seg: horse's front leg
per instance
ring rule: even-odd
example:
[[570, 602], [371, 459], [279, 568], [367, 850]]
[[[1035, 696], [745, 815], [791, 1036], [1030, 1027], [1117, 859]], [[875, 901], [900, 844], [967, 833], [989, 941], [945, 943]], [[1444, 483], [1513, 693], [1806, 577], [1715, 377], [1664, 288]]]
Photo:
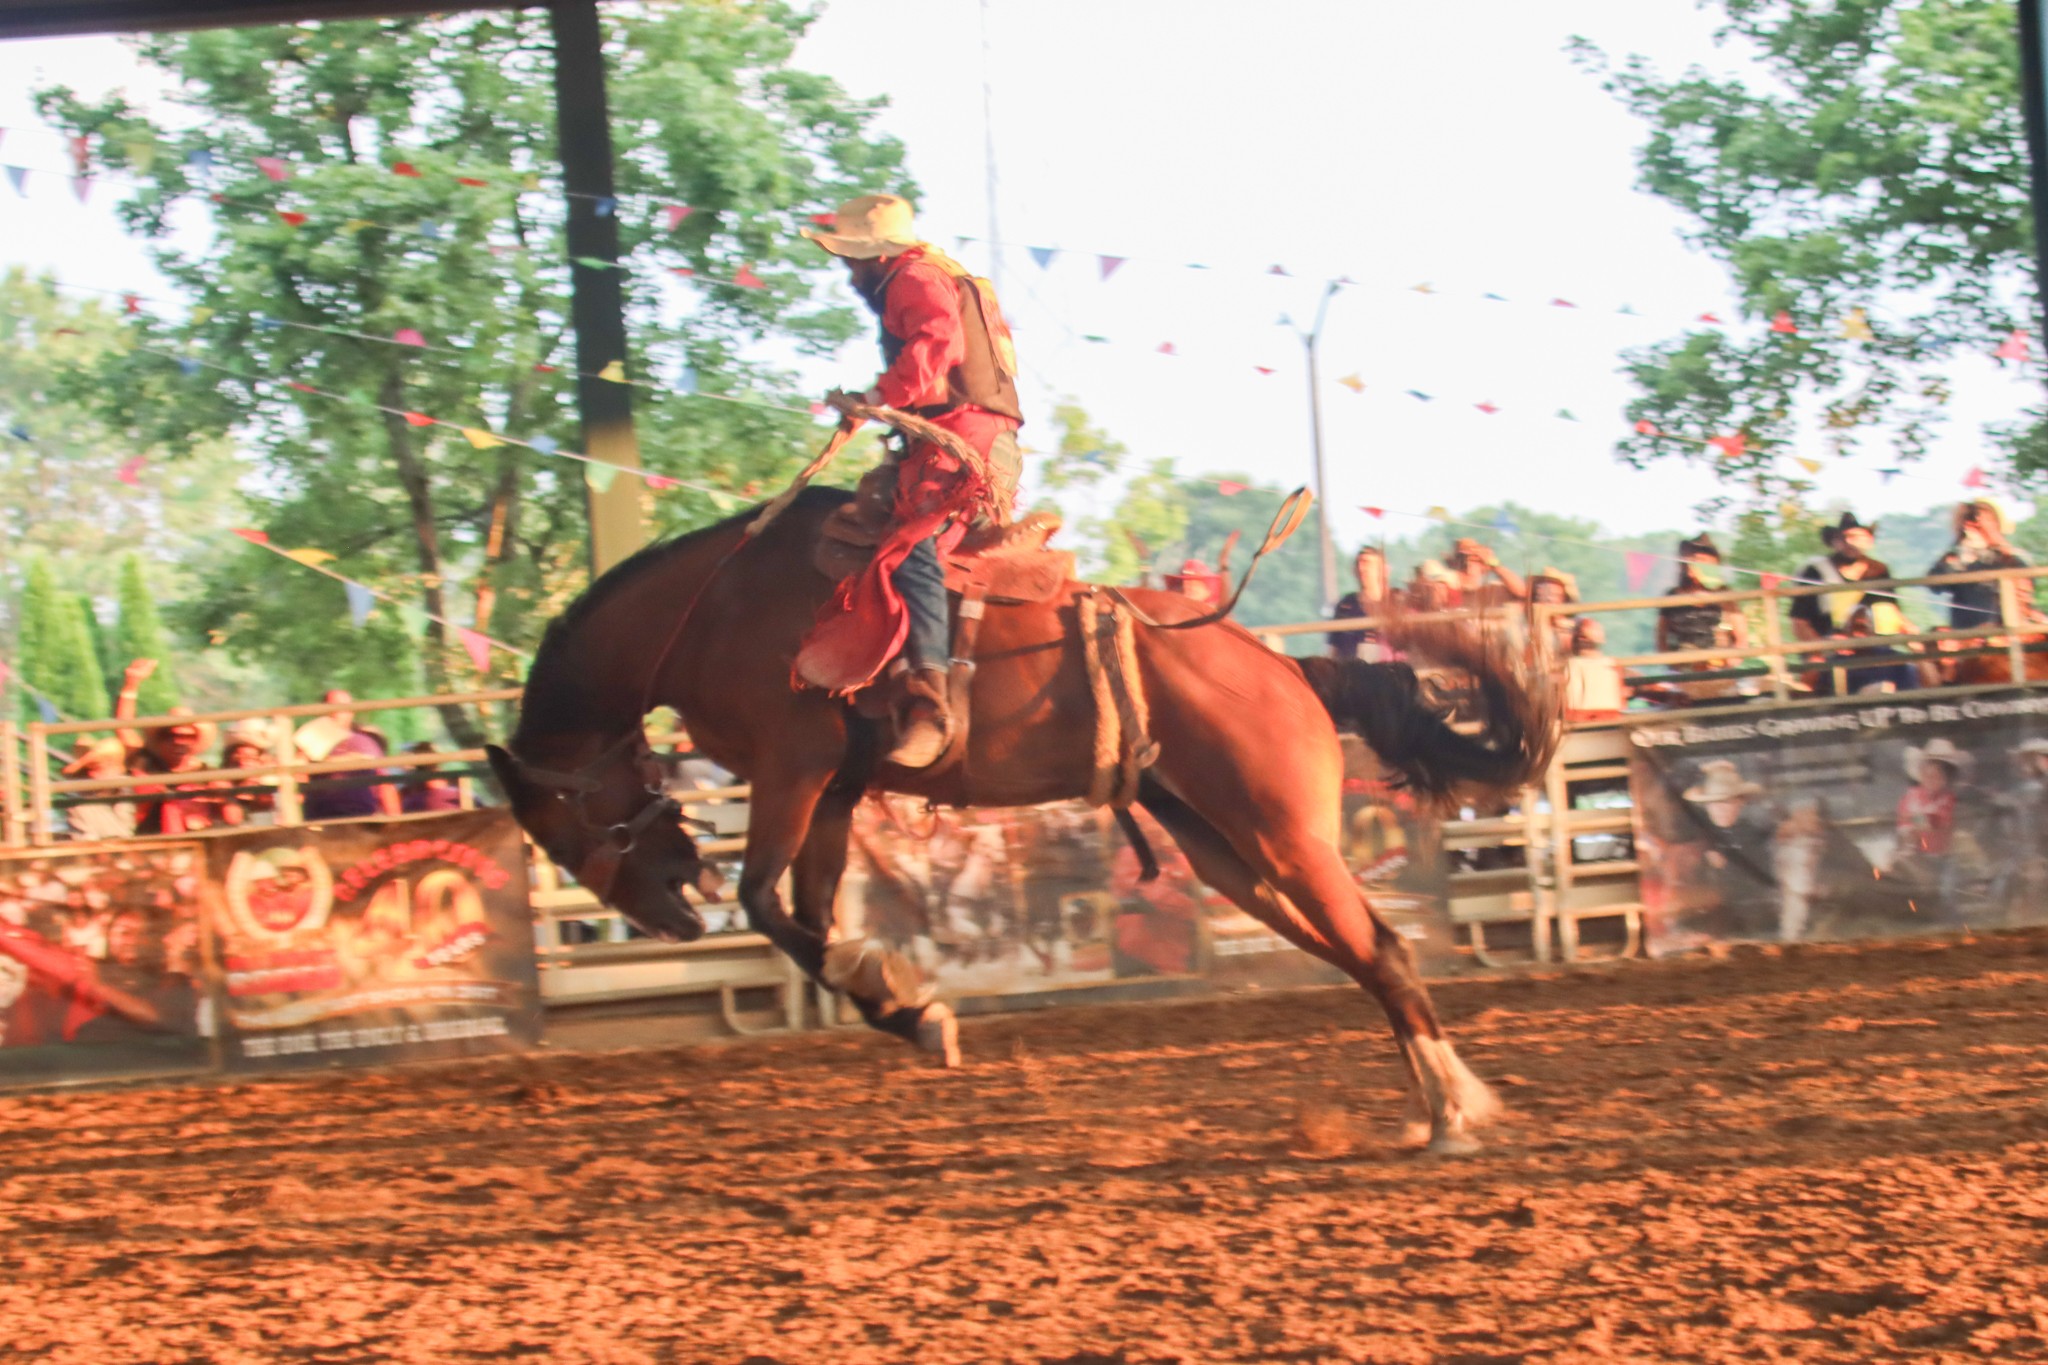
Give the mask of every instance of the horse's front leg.
[[[871, 1026], [906, 1040], [940, 1057], [946, 1066], [958, 1065], [957, 1025], [949, 1005], [924, 1000], [915, 969], [897, 955], [866, 939], [833, 944], [829, 941], [834, 899], [845, 868], [851, 815], [862, 793], [828, 788], [829, 776], [780, 779], [763, 775], [753, 781], [749, 825], [738, 896], [752, 927], [792, 958], [811, 979], [850, 998]], [[796, 916], [784, 911], [778, 889], [782, 873], [791, 869]]]

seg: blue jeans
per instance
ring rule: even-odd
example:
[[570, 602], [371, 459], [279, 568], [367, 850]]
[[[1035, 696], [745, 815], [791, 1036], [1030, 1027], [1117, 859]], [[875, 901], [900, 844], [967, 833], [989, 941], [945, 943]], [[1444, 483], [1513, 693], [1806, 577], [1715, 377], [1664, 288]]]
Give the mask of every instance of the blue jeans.
[[904, 651], [911, 667], [945, 667], [950, 649], [950, 623], [945, 577], [933, 537], [917, 543], [892, 575], [892, 582], [904, 600], [909, 614], [909, 629]]

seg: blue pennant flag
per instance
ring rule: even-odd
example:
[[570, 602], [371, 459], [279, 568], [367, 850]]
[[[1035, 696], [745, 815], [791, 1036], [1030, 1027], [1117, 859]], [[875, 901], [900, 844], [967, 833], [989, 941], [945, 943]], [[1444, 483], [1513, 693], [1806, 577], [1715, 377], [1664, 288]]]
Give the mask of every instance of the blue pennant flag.
[[25, 179], [28, 172], [28, 168], [16, 165], [8, 165], [6, 170], [11, 186], [17, 195], [25, 196]]
[[1028, 251], [1035, 263], [1042, 269], [1048, 268], [1055, 257], [1058, 253], [1057, 249], [1040, 247], [1029, 247]]
[[186, 156], [186, 164], [196, 170], [204, 171], [210, 169], [214, 163], [214, 156], [210, 149], [203, 147], [192, 149]]
[[375, 605], [375, 596], [367, 587], [352, 581], [344, 581], [344, 587], [352, 626], [360, 628]]
[[177, 361], [181, 372], [188, 377], [198, 375], [201, 365], [199, 361], [190, 357], [182, 357]]
[[285, 324], [280, 320], [264, 316], [258, 316], [255, 320], [256, 325], [260, 330], [273, 331], [281, 329]]
[[423, 221], [418, 228], [419, 235], [428, 240], [442, 241], [442, 232], [438, 223], [431, 221]]
[[676, 392], [683, 394], [694, 394], [698, 392], [698, 375], [692, 366], [686, 362], [682, 367], [678, 374], [675, 388]]
[[547, 455], [553, 455], [559, 448], [559, 442], [553, 437], [546, 435], [540, 435], [531, 439], [529, 443], [530, 447], [540, 453]]
[[1409, 395], [1421, 401], [1433, 401], [1433, 396], [1415, 389], [1404, 391]]
[[1496, 531], [1505, 535], [1513, 535], [1518, 533], [1519, 528], [1504, 510], [1496, 514], [1489, 525]]
[[48, 698], [37, 696], [36, 703], [41, 720], [47, 724], [55, 724], [61, 721], [60, 714]]
[[595, 200], [594, 209], [595, 216], [602, 218], [612, 216], [617, 206], [616, 197], [604, 196]]
[[10, 426], [9, 433], [13, 438], [25, 442], [32, 440], [31, 432], [22, 424], [17, 423]]
[[1505, 302], [1509, 301], [1503, 296], [1493, 292], [1487, 292], [1482, 296], [1485, 300]]

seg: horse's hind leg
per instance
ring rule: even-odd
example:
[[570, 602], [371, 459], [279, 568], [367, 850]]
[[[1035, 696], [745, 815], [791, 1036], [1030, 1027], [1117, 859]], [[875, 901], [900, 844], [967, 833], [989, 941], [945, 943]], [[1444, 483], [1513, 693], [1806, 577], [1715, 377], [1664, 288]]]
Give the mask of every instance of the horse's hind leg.
[[1306, 951], [1344, 970], [1379, 1001], [1394, 1029], [1409, 1079], [1410, 1107], [1406, 1128], [1412, 1140], [1428, 1139], [1434, 1152], [1472, 1151], [1471, 1128], [1492, 1116], [1499, 1108], [1490, 1091], [1460, 1061], [1444, 1034], [1405, 942], [1369, 909], [1333, 849], [1308, 828], [1288, 829], [1284, 811], [1261, 812], [1256, 854], [1263, 868], [1245, 857], [1220, 826], [1154, 781], [1148, 780], [1140, 801], [1165, 825], [1203, 880]]

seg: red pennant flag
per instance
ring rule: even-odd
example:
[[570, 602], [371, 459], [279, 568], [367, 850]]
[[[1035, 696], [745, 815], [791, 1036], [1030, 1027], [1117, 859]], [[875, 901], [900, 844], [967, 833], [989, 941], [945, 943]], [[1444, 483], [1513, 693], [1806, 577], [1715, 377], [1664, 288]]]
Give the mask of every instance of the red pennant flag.
[[1648, 552], [1640, 551], [1626, 551], [1625, 556], [1626, 575], [1629, 591], [1639, 593], [1648, 581], [1656, 563], [1656, 556]]
[[1172, 356], [1178, 354], [1174, 344], [1170, 341], [1161, 343], [1157, 350], [1159, 354]]
[[1291, 277], [1289, 272], [1282, 265], [1276, 264], [1271, 267], [1267, 273], [1274, 276]]
[[472, 177], [457, 177], [458, 183], [468, 187], [486, 187], [489, 182], [484, 179]]
[[1550, 300], [1550, 306], [1574, 309], [1578, 307], [1574, 302], [1558, 297]]
[[693, 278], [695, 273], [693, 268], [677, 266], [669, 268], [672, 272], [683, 278]]
[[1496, 414], [1500, 409], [1489, 401], [1483, 401], [1474, 406], [1483, 413], [1490, 415]]
[[645, 480], [648, 488], [657, 491], [664, 491], [678, 486], [678, 481], [670, 477], [658, 475], [648, 475]]
[[1636, 421], [1634, 429], [1637, 434], [1659, 436], [1664, 435], [1654, 422], [1645, 419]]
[[393, 334], [392, 341], [398, 344], [424, 348], [427, 344], [423, 334], [416, 329], [407, 327], [399, 329]]
[[1274, 367], [1260, 365], [1254, 367], [1257, 373], [1266, 376], [1270, 376], [1276, 372]]
[[231, 533], [253, 544], [262, 545], [267, 545], [270, 539], [264, 531], [248, 528], [231, 528]]
[[1126, 258], [1099, 254], [1098, 259], [1100, 275], [1100, 280], [1107, 281], [1121, 265], [1125, 263]]
[[1967, 472], [1961, 481], [1963, 487], [1973, 489], [1981, 488], [1987, 486], [1988, 482], [1981, 468], [1973, 466]]
[[811, 215], [811, 221], [814, 225], [827, 228], [836, 227], [836, 213], [830, 212], [820, 212]]
[[1217, 485], [1218, 491], [1224, 496], [1234, 496], [1246, 491], [1248, 484], [1232, 481], [1219, 481]]
[[88, 177], [74, 177], [71, 182], [75, 197], [81, 205], [86, 203], [93, 180]]
[[1745, 433], [1737, 432], [1710, 438], [1706, 444], [1720, 451], [1729, 459], [1741, 459], [1747, 451], [1747, 439]]
[[1360, 509], [1376, 520], [1381, 519], [1384, 515], [1384, 509], [1380, 507], [1370, 506], [1365, 506]]
[[1709, 312], [1704, 312], [1698, 316], [1697, 321], [1704, 323], [1717, 325], [1721, 324], [1721, 319], [1710, 310]]
[[123, 462], [116, 471], [117, 480], [131, 487], [139, 487], [139, 476], [146, 462], [146, 456], [136, 455]]
[[435, 425], [435, 419], [425, 414], [413, 411], [407, 411], [403, 415], [405, 421], [410, 425], [417, 427], [425, 427]]
[[1780, 310], [1774, 315], [1769, 329], [1772, 333], [1790, 335], [1797, 334], [1797, 327], [1790, 313], [1784, 310]]
[[274, 182], [281, 182], [287, 179], [290, 173], [289, 167], [283, 159], [272, 156], [255, 158], [255, 164], [264, 175]]
[[533, 367], [535, 371], [551, 373], [558, 372], [558, 367], [552, 365], [540, 363], [536, 363]]
[[80, 176], [84, 175], [88, 167], [89, 136], [81, 134], [68, 137], [68, 143], [76, 173]]
[[2014, 329], [1992, 354], [2000, 360], [2027, 361], [2030, 353], [2028, 335], [2024, 329]]
[[394, 174], [412, 178], [420, 178], [421, 173], [412, 163], [405, 161], [400, 161], [393, 164], [391, 169]]
[[287, 387], [296, 391], [308, 393], [316, 393], [319, 391], [312, 386], [299, 381], [287, 381]]
[[492, 642], [483, 635], [471, 629], [458, 627], [458, 636], [475, 669], [480, 672], [487, 671]]
[[303, 212], [279, 210], [278, 217], [287, 224], [296, 228], [304, 224], [307, 220], [307, 215]]
[[829, 410], [825, 403], [815, 401], [809, 404], [809, 413], [815, 417], [826, 415]]
[[767, 288], [767, 283], [753, 272], [750, 266], [742, 265], [734, 276], [733, 283], [739, 287], [761, 289]]
[[130, 293], [122, 296], [125, 314], [140, 314], [141, 308], [140, 296]]
[[1785, 576], [1773, 573], [1761, 573], [1759, 577], [1760, 587], [1766, 591], [1774, 590], [1785, 581]]
[[676, 230], [694, 210], [689, 206], [678, 204], [669, 204], [664, 206], [662, 210], [667, 230], [672, 231]]

